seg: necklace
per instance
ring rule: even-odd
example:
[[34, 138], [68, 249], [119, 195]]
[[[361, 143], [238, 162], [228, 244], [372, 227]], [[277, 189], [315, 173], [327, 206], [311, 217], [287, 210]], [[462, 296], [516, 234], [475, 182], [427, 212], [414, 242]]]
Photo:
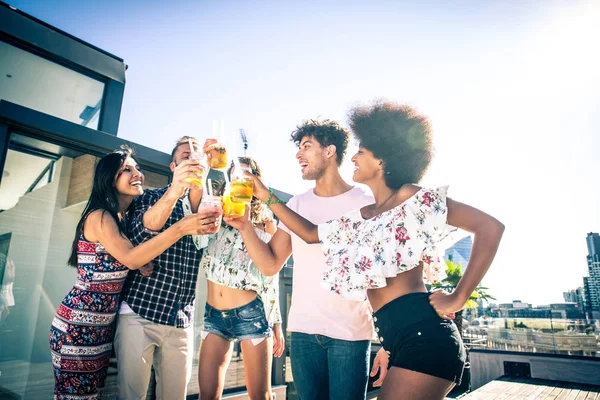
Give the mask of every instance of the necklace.
[[393, 191], [391, 195], [383, 202], [378, 206], [375, 203], [371, 213], [369, 218], [373, 218], [373, 217], [382, 213], [383, 212], [388, 211], [386, 210], [380, 212], [378, 211], [385, 207], [390, 200], [391, 199], [397, 195], [398, 191], [396, 190], [397, 191]]
[[376, 209], [380, 209], [390, 201], [390, 199], [391, 199], [397, 195], [398, 191], [396, 190], [394, 191], [392, 191], [392, 193], [380, 206], [376, 207]]

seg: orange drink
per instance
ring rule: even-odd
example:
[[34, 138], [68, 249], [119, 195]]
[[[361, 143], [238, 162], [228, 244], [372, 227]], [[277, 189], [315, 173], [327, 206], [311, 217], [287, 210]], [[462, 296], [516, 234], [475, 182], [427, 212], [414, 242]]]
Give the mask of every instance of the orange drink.
[[231, 185], [231, 191], [230, 195], [231, 197], [231, 201], [237, 203], [248, 203], [252, 200], [253, 192], [253, 184], [251, 180], [244, 177], [239, 177], [232, 180]]
[[[202, 169], [200, 169], [195, 171], [197, 176], [185, 178], [185, 182], [190, 183], [197, 187], [198, 188], [202, 188], [204, 176], [203, 173], [204, 173]], [[200, 152], [192, 152], [189, 158], [193, 160], [197, 160], [202, 162], [203, 154]]]
[[206, 154], [207, 154], [207, 162], [210, 168], [215, 169], [225, 169], [228, 165], [227, 151], [225, 147], [221, 144], [218, 143], [208, 146]]
[[201, 188], [202, 186], [202, 175], [199, 176], [201, 177], [191, 177], [185, 178], [185, 182], [190, 183], [198, 188]]
[[233, 202], [231, 198], [229, 192], [223, 196], [223, 210], [224, 216], [234, 218], [239, 218], [244, 216], [246, 203], [239, 203]]

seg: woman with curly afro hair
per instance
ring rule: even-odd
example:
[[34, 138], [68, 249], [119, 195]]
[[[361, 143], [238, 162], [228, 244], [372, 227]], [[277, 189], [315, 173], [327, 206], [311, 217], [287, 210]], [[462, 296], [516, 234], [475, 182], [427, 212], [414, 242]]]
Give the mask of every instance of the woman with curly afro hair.
[[[373, 309], [375, 329], [383, 348], [389, 356], [389, 371], [382, 365], [380, 373], [386, 374], [378, 399], [442, 399], [461, 380], [465, 357], [464, 346], [453, 320], [454, 313], [462, 308], [491, 265], [504, 230], [503, 224], [486, 213], [446, 197], [447, 187], [427, 188], [416, 186], [429, 166], [432, 156], [432, 140], [429, 120], [409, 106], [381, 101], [368, 106], [356, 107], [349, 112], [350, 126], [359, 143], [359, 151], [351, 158], [355, 166], [353, 181], [370, 186], [376, 202], [339, 218], [316, 226], [280, 204], [274, 196], [258, 179], [254, 179], [256, 197], [271, 204], [272, 211], [288, 228], [308, 243], [321, 243], [329, 267], [321, 280], [324, 287], [346, 298], [360, 300], [367, 296]], [[443, 280], [445, 269], [438, 245], [450, 230], [450, 225], [474, 234], [472, 253], [464, 275], [454, 292], [450, 294], [440, 291], [429, 293], [426, 285]], [[253, 258], [267, 264], [271, 255], [268, 245], [256, 246], [249, 253]]]

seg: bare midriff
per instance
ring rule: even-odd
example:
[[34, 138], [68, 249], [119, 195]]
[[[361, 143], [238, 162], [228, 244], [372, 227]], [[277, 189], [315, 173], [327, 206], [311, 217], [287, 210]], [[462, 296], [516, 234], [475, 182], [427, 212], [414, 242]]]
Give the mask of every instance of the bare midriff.
[[374, 313], [383, 306], [393, 300], [401, 296], [412, 293], [427, 292], [427, 290], [423, 282], [423, 268], [422, 263], [419, 266], [408, 271], [400, 273], [395, 277], [386, 279], [387, 286], [383, 288], [368, 290], [367, 295]]
[[219, 310], [227, 310], [237, 308], [245, 305], [253, 301], [257, 296], [256, 291], [235, 289], [220, 285], [211, 281], [208, 281], [208, 286], [207, 303], [211, 306]]

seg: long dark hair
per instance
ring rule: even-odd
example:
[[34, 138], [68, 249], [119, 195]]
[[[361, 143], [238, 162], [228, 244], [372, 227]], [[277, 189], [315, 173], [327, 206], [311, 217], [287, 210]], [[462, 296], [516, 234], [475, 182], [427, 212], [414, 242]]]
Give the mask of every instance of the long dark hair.
[[110, 214], [117, 223], [120, 234], [126, 237], [126, 233], [124, 223], [120, 221], [118, 216], [119, 204], [116, 190], [114, 184], [116, 175], [119, 171], [128, 157], [133, 156], [133, 151], [128, 147], [124, 145], [119, 149], [114, 151], [101, 158], [96, 165], [93, 184], [90, 197], [78, 223], [74, 240], [72, 246], [71, 254], [68, 261], [69, 265], [76, 267], [78, 263], [78, 243], [83, 233], [84, 224], [88, 215], [97, 209]]

